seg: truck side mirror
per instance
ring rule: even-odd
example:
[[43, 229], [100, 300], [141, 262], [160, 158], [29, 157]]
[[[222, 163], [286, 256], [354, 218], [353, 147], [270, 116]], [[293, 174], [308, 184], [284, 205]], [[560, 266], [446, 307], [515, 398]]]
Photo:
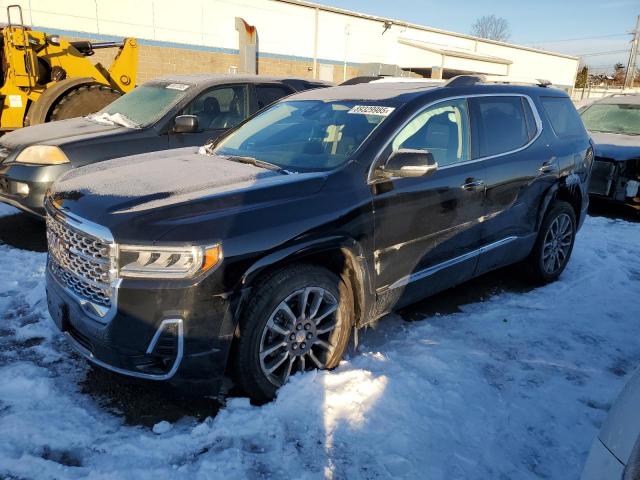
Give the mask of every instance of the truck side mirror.
[[421, 177], [430, 175], [438, 170], [438, 165], [431, 152], [424, 150], [404, 149], [400, 149], [392, 153], [385, 164], [377, 169], [378, 176], [383, 178], [404, 177]]
[[199, 126], [198, 117], [194, 115], [180, 115], [175, 118], [174, 122], [173, 133], [190, 133], [199, 131]]

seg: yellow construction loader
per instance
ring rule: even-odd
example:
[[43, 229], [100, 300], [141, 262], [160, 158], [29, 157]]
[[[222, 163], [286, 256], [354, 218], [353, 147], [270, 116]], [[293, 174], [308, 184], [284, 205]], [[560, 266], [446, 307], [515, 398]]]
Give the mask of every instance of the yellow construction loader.
[[[12, 5], [7, 8], [7, 24], [0, 27], [2, 83], [0, 90], [2, 109], [0, 116], [0, 131], [7, 131], [30, 125], [80, 116], [96, 112], [123, 94], [133, 89], [136, 83], [138, 52], [135, 38], [127, 38], [120, 42], [94, 42], [82, 41], [68, 42], [57, 36], [34, 30], [24, 25], [21, 6]], [[95, 50], [105, 48], [119, 48], [119, 52], [107, 70], [100, 64], [94, 64], [85, 57], [92, 56]], [[12, 22], [12, 13], [19, 18], [19, 22]]]

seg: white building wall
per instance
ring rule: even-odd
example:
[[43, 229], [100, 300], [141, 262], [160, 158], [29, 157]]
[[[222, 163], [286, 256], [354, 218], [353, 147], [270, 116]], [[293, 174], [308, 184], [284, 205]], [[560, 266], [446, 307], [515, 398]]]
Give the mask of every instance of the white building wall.
[[[235, 29], [235, 17], [241, 17], [258, 29], [260, 55], [310, 60], [314, 57], [316, 14], [318, 15], [317, 62], [339, 64], [347, 61], [350, 65], [379, 62], [415, 68], [429, 68], [433, 66], [495, 74], [547, 79], [558, 85], [573, 86], [578, 64], [576, 58], [487, 41], [463, 35], [397, 22], [383, 34], [384, 19], [358, 15], [277, 0], [131, 0], [12, 0], [23, 7], [26, 22], [38, 28], [55, 30], [77, 36], [82, 33], [112, 37], [135, 36], [143, 43], [193, 46], [197, 48], [238, 52], [238, 35]], [[512, 65], [446, 56], [397, 42], [400, 38], [428, 43], [434, 49], [453, 50], [497, 57], [511, 61]], [[6, 17], [3, 7], [0, 12], [0, 21]]]

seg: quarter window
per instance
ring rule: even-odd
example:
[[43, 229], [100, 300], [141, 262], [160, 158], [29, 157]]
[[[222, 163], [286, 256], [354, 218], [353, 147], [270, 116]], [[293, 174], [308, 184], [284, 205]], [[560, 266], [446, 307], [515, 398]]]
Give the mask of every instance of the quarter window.
[[576, 109], [571, 101], [568, 97], [542, 97], [541, 102], [553, 129], [557, 136], [561, 138], [576, 136], [584, 136], [586, 132], [581, 119]]
[[523, 147], [537, 134], [537, 127], [528, 103], [522, 96], [492, 96], [490, 97], [477, 97], [472, 100], [476, 106], [479, 118], [479, 157], [486, 157], [506, 153]]
[[468, 160], [470, 159], [469, 149], [470, 141], [467, 102], [463, 99], [441, 102], [419, 114], [402, 129], [392, 142], [392, 152], [401, 149], [408, 149], [425, 150], [430, 152], [439, 166], [445, 166]]
[[211, 89], [202, 93], [197, 97], [183, 110], [182, 114], [189, 115], [197, 115], [200, 128], [205, 130], [214, 129], [227, 129], [236, 125], [242, 121], [247, 117], [246, 107], [247, 87], [238, 85]]

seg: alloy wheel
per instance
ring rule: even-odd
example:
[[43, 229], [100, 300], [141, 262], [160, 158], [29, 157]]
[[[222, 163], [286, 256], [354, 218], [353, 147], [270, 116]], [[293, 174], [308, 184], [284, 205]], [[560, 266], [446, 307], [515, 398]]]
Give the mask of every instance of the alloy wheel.
[[555, 218], [549, 227], [545, 236], [542, 252], [542, 262], [544, 270], [547, 274], [551, 275], [560, 270], [564, 265], [568, 258], [572, 243], [574, 233], [572, 220], [568, 214], [562, 213]]
[[277, 386], [285, 384], [291, 374], [313, 369], [323, 369], [335, 349], [330, 340], [332, 334], [338, 325], [337, 313], [339, 304], [333, 294], [320, 287], [307, 287], [296, 291], [285, 298], [271, 313], [262, 333], [259, 356], [262, 372], [271, 383]]

